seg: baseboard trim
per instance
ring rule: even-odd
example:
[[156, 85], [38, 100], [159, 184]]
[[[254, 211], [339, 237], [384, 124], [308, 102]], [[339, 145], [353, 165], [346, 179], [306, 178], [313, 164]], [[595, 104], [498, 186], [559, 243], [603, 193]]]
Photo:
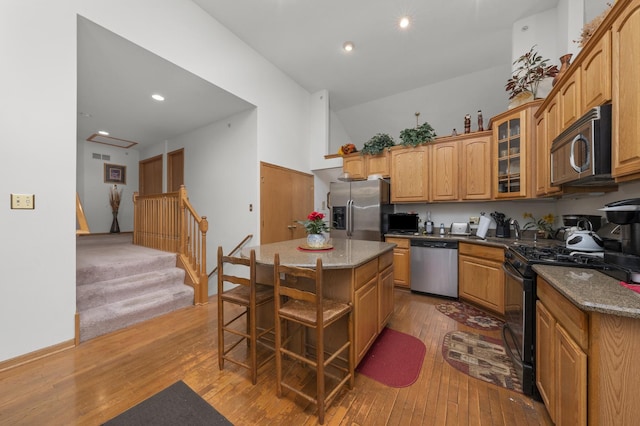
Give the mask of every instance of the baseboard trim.
[[74, 339], [54, 345], [39, 350], [4, 361], [0, 362], [0, 372], [3, 372], [19, 366], [24, 365], [29, 363], [52, 355], [75, 347]]

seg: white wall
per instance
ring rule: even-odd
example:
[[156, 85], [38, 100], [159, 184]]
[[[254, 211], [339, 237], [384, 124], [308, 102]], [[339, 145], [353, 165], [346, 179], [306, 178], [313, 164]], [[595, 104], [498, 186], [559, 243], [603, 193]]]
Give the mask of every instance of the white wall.
[[[255, 235], [248, 245], [259, 244], [259, 214], [258, 169], [254, 166], [258, 163], [256, 146], [257, 134], [257, 111], [253, 109], [236, 115], [181, 136], [168, 142], [168, 151], [184, 148], [185, 164], [185, 174], [184, 179], [190, 202], [199, 214], [207, 217], [209, 228], [207, 235], [207, 273], [215, 268], [217, 247], [221, 245], [226, 255], [249, 234]], [[209, 294], [216, 294], [215, 283], [212, 279], [209, 286]]]
[[507, 109], [508, 97], [504, 87], [511, 71], [509, 65], [505, 63], [489, 69], [482, 70], [465, 76], [444, 81], [341, 110], [335, 112], [351, 139], [359, 150], [375, 133], [387, 133], [395, 139], [397, 145], [401, 142], [399, 135], [402, 130], [416, 125], [415, 113], [420, 112], [419, 120], [420, 124], [427, 122], [434, 128], [438, 136], [449, 136], [455, 127], [458, 133], [464, 132], [464, 116], [468, 113], [472, 115], [472, 132], [477, 130], [476, 114], [478, 110], [482, 110], [485, 121], [484, 128], [488, 128], [488, 119]]
[[[76, 181], [76, 17], [69, 2], [39, 2], [36, 8], [32, 2], [13, 1], [0, 2], [0, 48], [3, 65], [0, 69], [0, 127], [2, 131], [3, 165], [0, 169], [0, 193], [4, 201], [0, 210], [0, 275], [2, 279], [0, 292], [0, 361], [73, 339], [74, 335], [75, 291], [75, 203]], [[35, 194], [35, 210], [9, 210], [9, 193]]]
[[[81, 148], [77, 161], [79, 170], [83, 170], [77, 181], [77, 186], [91, 233], [109, 233], [112, 221], [112, 211], [109, 201], [109, 190], [114, 184], [104, 183], [104, 164], [122, 165], [126, 167], [126, 183], [117, 185], [118, 189], [123, 191], [118, 216], [118, 221], [121, 232], [133, 232], [133, 193], [137, 191], [139, 182], [138, 171], [139, 152], [134, 149], [125, 149], [102, 144], [84, 141], [77, 142]], [[93, 159], [93, 153], [110, 156], [110, 160]]]
[[[0, 117], [6, 158], [0, 181], [0, 192], [7, 197], [11, 192], [36, 194], [36, 210], [30, 211], [0, 209], [0, 224], [4, 243], [0, 253], [3, 283], [0, 289], [0, 361], [74, 339], [75, 289], [75, 222], [76, 162], [76, 22], [77, 13], [257, 106], [255, 160], [246, 172], [254, 176], [252, 193], [258, 193], [257, 162], [261, 160], [309, 172], [309, 156], [299, 154], [310, 150], [310, 94], [277, 69], [191, 2], [182, 0], [92, 0], [57, 2], [28, 2], [10, 0], [0, 3], [0, 43], [4, 66], [0, 68], [2, 95], [0, 99]], [[248, 218], [257, 227], [259, 213], [254, 210], [255, 215]]]

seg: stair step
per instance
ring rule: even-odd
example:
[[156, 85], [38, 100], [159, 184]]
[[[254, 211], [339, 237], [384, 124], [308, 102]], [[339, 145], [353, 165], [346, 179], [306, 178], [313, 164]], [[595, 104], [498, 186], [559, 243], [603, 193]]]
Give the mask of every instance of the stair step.
[[193, 305], [193, 288], [183, 284], [176, 285], [115, 302], [85, 310], [80, 313], [80, 340], [84, 341], [158, 316], [172, 311]]
[[102, 305], [113, 303], [119, 300], [140, 296], [149, 292], [159, 290], [178, 284], [184, 285], [184, 281], [185, 271], [179, 268], [174, 267], [166, 269], [142, 273], [125, 277], [121, 277], [89, 284], [85, 284], [77, 287], [76, 297], [77, 303], [77, 310], [80, 312]]
[[173, 253], [152, 250], [152, 254], [142, 258], [138, 257], [126, 258], [120, 260], [116, 263], [91, 265], [86, 267], [79, 267], [76, 271], [76, 282], [77, 286], [124, 277], [134, 274], [138, 274], [176, 267], [177, 255]]

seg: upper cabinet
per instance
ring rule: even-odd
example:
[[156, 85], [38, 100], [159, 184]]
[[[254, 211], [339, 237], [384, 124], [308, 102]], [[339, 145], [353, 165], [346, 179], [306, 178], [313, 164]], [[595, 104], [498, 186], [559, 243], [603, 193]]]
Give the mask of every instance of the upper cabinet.
[[535, 153], [535, 179], [536, 185], [535, 190], [536, 196], [544, 197], [550, 195], [556, 195], [560, 192], [561, 188], [556, 186], [551, 186], [551, 175], [550, 152], [551, 144], [554, 138], [560, 133], [559, 128], [559, 103], [558, 101], [559, 95], [555, 93], [549, 102], [546, 102], [546, 108], [536, 111], [536, 130]]
[[612, 146], [612, 174], [618, 181], [622, 181], [640, 178], [640, 81], [637, 74], [640, 69], [640, 0], [632, 0], [622, 13], [614, 20], [612, 28], [613, 64], [612, 74], [613, 86], [612, 95], [613, 99], [612, 118], [613, 123]]
[[535, 126], [533, 114], [541, 104], [542, 100], [522, 105], [492, 118], [492, 122], [494, 145], [494, 154], [493, 169], [495, 174], [494, 183], [494, 197], [498, 199], [532, 197], [535, 191], [532, 183], [535, 177], [533, 169], [535, 165], [533, 147], [535, 139]]
[[429, 153], [429, 145], [420, 145], [422, 146], [408, 148], [402, 147], [395, 147], [391, 149], [391, 203], [417, 202], [424, 202], [428, 201], [429, 195], [428, 177]]
[[585, 51], [583, 60], [581, 62], [579, 71], [581, 75], [581, 114], [585, 113], [592, 108], [606, 103], [611, 100], [611, 31], [609, 30], [604, 33], [603, 37], [593, 44], [590, 49]]
[[389, 150], [385, 150], [383, 153], [376, 155], [363, 155], [359, 153], [352, 153], [343, 157], [343, 172], [349, 174], [352, 179], [361, 180], [365, 180], [370, 175], [375, 174], [379, 174], [386, 178], [390, 177], [390, 154]]
[[430, 169], [431, 175], [430, 179], [431, 197], [431, 201], [449, 201], [458, 200], [459, 196], [459, 189], [458, 185], [459, 177], [459, 165], [460, 141], [450, 141], [446, 142], [437, 143], [431, 146], [431, 165]]
[[492, 177], [491, 169], [492, 159], [492, 131], [486, 131], [463, 135], [461, 141], [459, 166], [460, 174], [460, 199], [465, 200], [487, 200], [491, 199]]

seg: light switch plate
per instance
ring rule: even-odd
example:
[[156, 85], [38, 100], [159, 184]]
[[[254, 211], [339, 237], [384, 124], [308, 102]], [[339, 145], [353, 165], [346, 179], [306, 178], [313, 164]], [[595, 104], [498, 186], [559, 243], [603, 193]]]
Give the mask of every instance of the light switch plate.
[[35, 209], [35, 194], [11, 194], [11, 209]]

